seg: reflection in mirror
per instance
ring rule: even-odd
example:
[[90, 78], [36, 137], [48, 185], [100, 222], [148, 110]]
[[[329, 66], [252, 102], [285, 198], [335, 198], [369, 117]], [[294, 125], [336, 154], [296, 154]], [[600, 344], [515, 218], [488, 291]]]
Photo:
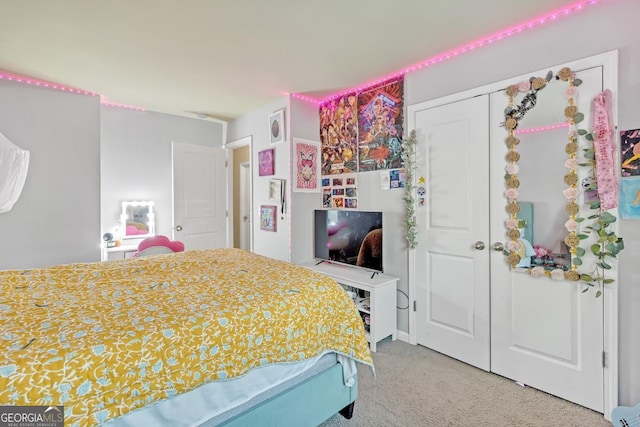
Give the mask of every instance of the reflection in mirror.
[[155, 220], [153, 210], [154, 202], [150, 201], [122, 201], [121, 226], [123, 230], [122, 235], [122, 239], [144, 238], [154, 235]]
[[525, 243], [526, 254], [517, 267], [542, 266], [546, 268], [561, 268], [567, 271], [571, 259], [568, 246], [564, 243], [566, 215], [565, 211], [566, 199], [563, 194], [566, 184], [562, 181], [567, 169], [564, 166], [566, 155], [562, 142], [567, 140], [568, 124], [563, 113], [567, 101], [564, 92], [567, 83], [553, 79], [547, 83], [545, 88], [537, 93], [539, 107], [529, 110], [514, 133], [520, 141], [518, 148], [521, 157], [519, 176], [520, 183], [518, 201], [521, 209], [517, 217], [524, 221], [525, 228], [520, 230]]
[[577, 207], [573, 193], [568, 197], [566, 191], [568, 184], [572, 191], [576, 191], [577, 172], [573, 166], [567, 175], [566, 155], [574, 159], [576, 150], [567, 148], [576, 140], [570, 127], [574, 125], [573, 115], [567, 115], [567, 104], [574, 106], [575, 90], [567, 91], [566, 80], [570, 81], [569, 86], [574, 87], [567, 68], [564, 78], [555, 79], [550, 71], [545, 78], [535, 77], [507, 88], [506, 93], [509, 97], [509, 104], [505, 111], [505, 128], [510, 132], [506, 141], [509, 148], [505, 178], [507, 186], [507, 210], [511, 215], [506, 224], [510, 240], [507, 244], [508, 261], [516, 271], [523, 271], [539, 277], [547, 275], [555, 279], [565, 278], [565, 273], [571, 273], [571, 280], [576, 279], [572, 258], [578, 244], [573, 241], [576, 236], [575, 229], [570, 233], [571, 249], [567, 243], [566, 225], [574, 219], [577, 211], [569, 214], [567, 202]]

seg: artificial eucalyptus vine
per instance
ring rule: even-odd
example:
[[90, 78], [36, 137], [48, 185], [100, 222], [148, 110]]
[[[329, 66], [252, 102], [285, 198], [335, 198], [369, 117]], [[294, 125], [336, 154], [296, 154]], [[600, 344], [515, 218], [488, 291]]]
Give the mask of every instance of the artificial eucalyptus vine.
[[405, 215], [406, 239], [408, 243], [408, 247], [413, 250], [417, 244], [418, 231], [415, 210], [415, 196], [416, 186], [414, 180], [414, 174], [416, 166], [415, 161], [416, 137], [416, 133], [413, 129], [407, 138], [405, 138], [402, 144], [402, 149], [401, 158], [403, 162], [405, 170], [405, 195], [403, 199], [405, 203]]

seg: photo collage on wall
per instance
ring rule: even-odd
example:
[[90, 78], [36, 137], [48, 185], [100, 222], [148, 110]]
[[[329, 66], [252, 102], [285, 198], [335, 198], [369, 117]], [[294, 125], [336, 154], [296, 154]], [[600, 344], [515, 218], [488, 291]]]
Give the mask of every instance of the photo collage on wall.
[[[353, 92], [332, 100], [320, 107], [319, 112], [320, 118], [321, 168], [323, 203], [323, 207], [357, 209], [357, 184], [356, 177], [358, 172], [379, 171], [402, 168], [401, 149], [403, 131], [404, 79], [400, 78], [392, 81], [386, 82], [361, 92]], [[401, 188], [400, 181], [394, 174], [396, 186], [391, 188]]]
[[358, 209], [358, 199], [357, 176], [354, 172], [350, 174], [342, 174], [331, 176], [326, 176], [322, 178], [323, 208], [354, 209]]
[[619, 202], [620, 215], [622, 219], [640, 219], [640, 129], [621, 131], [620, 135], [621, 157], [621, 170], [620, 203]]

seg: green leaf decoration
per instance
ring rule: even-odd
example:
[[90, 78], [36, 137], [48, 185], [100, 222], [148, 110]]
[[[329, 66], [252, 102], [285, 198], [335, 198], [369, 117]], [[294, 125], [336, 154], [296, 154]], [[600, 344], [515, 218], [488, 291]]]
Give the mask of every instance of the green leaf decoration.
[[616, 222], [617, 218], [608, 212], [603, 212], [600, 216], [600, 221], [606, 224], [610, 224]]
[[587, 274], [582, 274], [579, 279], [585, 282], [591, 282], [593, 280], [591, 276]]
[[602, 291], [601, 290], [597, 290], [596, 294], [595, 295], [596, 298], [600, 297], [602, 295]]
[[610, 284], [616, 281], [613, 279], [604, 279], [603, 282], [605, 284]]
[[596, 264], [600, 266], [600, 267], [604, 269], [609, 270], [611, 269], [611, 266], [605, 262], [603, 261], [600, 262]]
[[576, 125], [584, 120], [584, 114], [579, 112], [573, 117], [573, 120]]
[[575, 257], [572, 261], [575, 265], [579, 265], [578, 266], [583, 264], [583, 262], [581, 258], [577, 257]]
[[600, 201], [593, 201], [589, 203], [589, 207], [592, 209], [596, 209], [600, 208]]
[[584, 157], [591, 160], [595, 159], [595, 154], [594, 150], [586, 150], [585, 154], [584, 152]]
[[578, 135], [583, 136], [589, 133], [587, 132], [589, 131], [587, 131], [583, 129], [578, 129], [577, 131]]
[[584, 82], [581, 79], [577, 78], [575, 78], [573, 82], [574, 86], [579, 86]]
[[593, 134], [589, 133], [590, 134], [585, 135], [585, 139], [589, 141], [593, 142], [594, 140]]
[[585, 249], [581, 247], [577, 247], [576, 250], [576, 254], [578, 257], [582, 257], [586, 253]]
[[588, 235], [582, 234], [578, 234], [577, 236], [580, 240], [584, 240], [588, 238]]

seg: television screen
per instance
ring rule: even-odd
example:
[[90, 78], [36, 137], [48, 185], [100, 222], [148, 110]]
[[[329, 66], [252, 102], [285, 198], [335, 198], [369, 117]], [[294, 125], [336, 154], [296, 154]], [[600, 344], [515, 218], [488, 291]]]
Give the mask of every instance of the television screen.
[[383, 272], [382, 253], [382, 212], [376, 212], [341, 210], [316, 210], [314, 222], [315, 230], [314, 256], [318, 259], [347, 264], [377, 271]]

